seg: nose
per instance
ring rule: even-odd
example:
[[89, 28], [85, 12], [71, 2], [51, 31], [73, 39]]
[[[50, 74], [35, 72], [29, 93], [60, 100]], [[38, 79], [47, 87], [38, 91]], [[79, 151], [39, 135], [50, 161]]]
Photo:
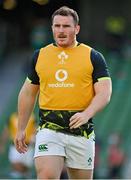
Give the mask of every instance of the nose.
[[59, 31], [59, 32], [63, 32], [64, 30], [63, 26], [60, 26]]

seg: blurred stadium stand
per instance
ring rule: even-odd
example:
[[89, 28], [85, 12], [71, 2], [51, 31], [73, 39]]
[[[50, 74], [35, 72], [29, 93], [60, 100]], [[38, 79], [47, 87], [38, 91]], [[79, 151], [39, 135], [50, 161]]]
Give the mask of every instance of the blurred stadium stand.
[[[3, 60], [7, 62], [6, 63], [2, 63], [2, 68], [0, 72], [0, 94], [1, 98], [0, 105], [0, 134], [1, 134], [4, 127], [8, 120], [8, 119], [12, 113], [13, 112], [15, 112], [17, 108], [17, 101], [18, 93], [25, 79], [26, 73], [25, 65], [27, 64], [27, 59], [30, 53], [26, 51], [18, 51], [14, 53], [11, 53]], [[6, 148], [6, 151], [3, 156], [3, 154], [1, 155], [0, 153], [0, 178], [10, 178], [9, 174], [10, 172], [10, 165], [8, 159], [8, 149], [10, 141], [9, 143], [5, 144]]]
[[27, 59], [24, 57], [28, 57], [27, 53], [25, 52], [16, 52], [12, 54], [10, 54], [3, 60], [7, 62], [5, 63], [4, 63], [0, 72], [0, 86], [1, 84], [0, 93], [1, 97], [0, 106], [0, 112], [1, 122], [5, 122], [1, 120], [3, 119], [6, 119], [11, 112], [16, 109], [14, 109], [14, 104], [16, 107], [17, 102], [15, 101], [17, 96], [18, 96], [19, 86], [21, 86], [23, 78], [25, 77], [24, 67]]
[[117, 132], [121, 132], [125, 140], [124, 142], [124, 146], [126, 149], [129, 145], [129, 139], [126, 137], [130, 137], [131, 133], [129, 129], [131, 124], [130, 120], [131, 114], [130, 108], [131, 102], [131, 85], [130, 81], [131, 73], [130, 68], [131, 70], [131, 62], [120, 59], [118, 60], [112, 57], [113, 58], [106, 58], [108, 59], [108, 63], [113, 83], [113, 93], [111, 101], [107, 108], [101, 113], [99, 113], [96, 117], [97, 120], [95, 121], [97, 130], [97, 134], [105, 140], [105, 144], [110, 133]]
[[99, 167], [102, 175], [105, 179], [107, 172], [104, 175], [104, 170], [107, 171], [108, 166], [107, 157], [108, 146], [109, 136], [114, 133], [116, 133], [120, 134], [123, 140], [122, 143], [122, 147], [126, 153], [128, 159], [128, 154], [130, 154], [131, 146], [130, 141], [131, 133], [130, 129], [131, 125], [130, 117], [131, 119], [131, 109], [130, 111], [131, 103], [131, 85], [130, 81], [131, 73], [131, 61], [129, 60], [125, 61], [125, 59], [118, 59], [114, 57], [108, 57], [107, 55], [108, 64], [111, 74], [113, 85], [113, 92], [111, 101], [109, 105], [101, 112], [97, 114], [95, 118], [95, 122], [96, 138], [98, 137], [102, 142], [100, 143], [102, 144], [101, 151], [101, 167]]

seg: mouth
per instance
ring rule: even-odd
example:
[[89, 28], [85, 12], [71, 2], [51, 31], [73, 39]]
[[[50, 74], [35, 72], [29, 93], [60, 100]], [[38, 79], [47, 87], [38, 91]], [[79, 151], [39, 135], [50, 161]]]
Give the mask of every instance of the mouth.
[[59, 37], [58, 40], [59, 42], [63, 42], [66, 41], [66, 37]]
[[65, 40], [67, 38], [57, 38], [60, 40]]

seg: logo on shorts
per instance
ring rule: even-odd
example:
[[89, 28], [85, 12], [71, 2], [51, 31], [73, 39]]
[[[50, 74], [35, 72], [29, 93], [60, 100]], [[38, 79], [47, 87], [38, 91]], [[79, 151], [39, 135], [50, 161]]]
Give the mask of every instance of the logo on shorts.
[[48, 151], [48, 145], [46, 144], [43, 144], [39, 145], [38, 150], [39, 148], [39, 152]]
[[91, 166], [92, 164], [92, 158], [90, 156], [88, 159], [88, 166]]

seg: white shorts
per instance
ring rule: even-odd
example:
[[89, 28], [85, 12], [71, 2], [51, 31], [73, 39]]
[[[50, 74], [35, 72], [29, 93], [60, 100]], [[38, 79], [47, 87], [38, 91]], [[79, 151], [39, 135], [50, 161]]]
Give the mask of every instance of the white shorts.
[[56, 155], [65, 157], [65, 163], [67, 167], [79, 169], [93, 169], [94, 167], [95, 146], [95, 136], [93, 132], [89, 139], [85, 138], [86, 137], [76, 136], [70, 135], [58, 132], [48, 129], [44, 128], [44, 129], [38, 131], [38, 132], [36, 136], [35, 153], [34, 157], [36, 157], [48, 155]]
[[28, 149], [28, 151], [26, 153], [22, 154], [17, 151], [14, 145], [11, 145], [9, 149], [9, 156], [8, 154], [9, 158], [9, 161], [12, 163], [19, 163], [19, 162], [28, 167], [32, 167], [33, 165], [33, 153], [34, 155], [33, 147], [29, 146]]

